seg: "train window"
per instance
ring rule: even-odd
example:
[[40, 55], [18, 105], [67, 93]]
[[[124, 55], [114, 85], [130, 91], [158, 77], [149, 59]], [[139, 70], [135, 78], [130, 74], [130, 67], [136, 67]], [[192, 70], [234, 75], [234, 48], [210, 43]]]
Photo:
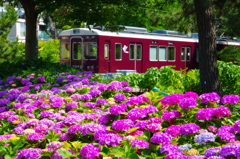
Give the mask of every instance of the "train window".
[[174, 61], [175, 59], [175, 47], [168, 47], [168, 61]]
[[131, 60], [134, 60], [134, 44], [130, 44], [130, 54], [129, 55]]
[[134, 60], [135, 59], [134, 55], [135, 51], [135, 45], [136, 47], [136, 58], [137, 60], [141, 60], [142, 58], [142, 45], [138, 44], [137, 45], [135, 44], [130, 44], [130, 52], [129, 57], [130, 55], [130, 60]]
[[81, 43], [73, 43], [73, 59], [78, 60], [80, 60], [82, 57], [82, 47]]
[[191, 53], [191, 48], [187, 48], [187, 52], [185, 53], [187, 53], [186, 60], [189, 61], [190, 61]]
[[159, 61], [166, 61], [167, 59], [167, 50], [165, 46], [160, 46], [159, 51]]
[[186, 61], [184, 60], [189, 61], [190, 61], [191, 53], [191, 48], [187, 47], [182, 47], [181, 52], [181, 61]]
[[181, 50], [181, 61], [185, 61], [186, 54], [184, 46]]
[[118, 43], [116, 43], [115, 46], [115, 59], [117, 60], [121, 60], [122, 58], [122, 44]]
[[66, 60], [70, 59], [70, 55], [69, 44], [67, 43], [62, 43], [60, 46], [60, 55], [62, 60]]
[[158, 46], [153, 45], [151, 46], [150, 47], [150, 61], [157, 61], [158, 59]]
[[96, 59], [97, 57], [97, 43], [95, 42], [91, 42], [87, 43], [84, 43], [84, 58], [87, 59]]
[[104, 47], [104, 58], [107, 59], [109, 58], [109, 44], [105, 44]]
[[139, 60], [143, 59], [142, 58], [142, 45], [137, 45], [137, 51], [136, 56], [138, 57], [135, 57]]

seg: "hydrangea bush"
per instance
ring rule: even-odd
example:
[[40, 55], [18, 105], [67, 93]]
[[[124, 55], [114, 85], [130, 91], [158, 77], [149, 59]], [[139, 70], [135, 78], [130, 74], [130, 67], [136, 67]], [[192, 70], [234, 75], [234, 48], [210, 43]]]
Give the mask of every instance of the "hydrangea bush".
[[12, 76], [0, 82], [0, 152], [1, 158], [30, 159], [46, 158], [55, 159], [69, 158], [96, 159], [158, 159], [162, 158], [169, 159], [203, 159], [240, 158], [240, 116], [238, 112], [239, 99], [239, 95], [226, 95], [221, 98], [216, 92], [199, 95], [193, 92], [187, 92], [184, 94], [174, 94], [166, 96], [156, 95], [159, 97], [153, 98], [153, 93], [147, 93], [140, 95], [134, 95], [131, 93], [132, 89], [127, 82], [113, 81], [109, 84], [105, 84], [92, 81], [92, 76], [91, 72], [78, 72], [77, 74], [63, 73], [57, 76], [55, 83], [47, 83], [44, 76], [32, 74], [25, 77], [17, 76], [19, 77]]

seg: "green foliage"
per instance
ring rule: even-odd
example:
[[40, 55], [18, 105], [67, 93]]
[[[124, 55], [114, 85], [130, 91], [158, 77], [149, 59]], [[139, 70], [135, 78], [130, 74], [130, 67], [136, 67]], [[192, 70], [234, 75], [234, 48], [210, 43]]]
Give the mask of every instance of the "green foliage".
[[5, 7], [6, 11], [7, 12], [3, 12], [0, 16], [0, 62], [7, 61], [13, 62], [19, 55], [23, 53], [22, 51], [23, 51], [21, 47], [16, 43], [18, 43], [18, 39], [11, 41], [8, 38], [8, 36], [10, 32], [12, 27], [16, 22], [18, 17], [17, 18], [17, 14], [13, 6], [8, 5]]
[[34, 74], [40, 74], [46, 77], [46, 80], [49, 82], [53, 81], [55, 77], [53, 76], [55, 75], [63, 72], [76, 73], [77, 71], [81, 71], [82, 70], [71, 68], [70, 66], [66, 65], [62, 65], [58, 63], [51, 63], [42, 59], [43, 58], [39, 58], [39, 59], [26, 60], [22, 61], [18, 61], [14, 63], [6, 62], [0, 63], [0, 78], [4, 79], [5, 78], [9, 76], [21, 76], [24, 74], [28, 75], [33, 73]]
[[235, 94], [240, 95], [240, 66], [234, 64], [229, 62], [230, 63], [224, 63], [226, 62], [219, 61], [218, 64], [219, 72], [220, 76], [220, 80], [221, 84], [224, 94]]
[[42, 61], [47, 61], [51, 63], [58, 63], [60, 62], [60, 58], [59, 51], [60, 41], [58, 40], [51, 40], [47, 41], [40, 41], [38, 45], [39, 45], [40, 49], [39, 50], [39, 57], [40, 57], [44, 60]]
[[221, 61], [228, 62], [232, 62], [237, 65], [240, 65], [240, 47], [232, 46], [227, 46], [229, 47], [225, 47], [224, 49], [217, 53], [217, 54]]

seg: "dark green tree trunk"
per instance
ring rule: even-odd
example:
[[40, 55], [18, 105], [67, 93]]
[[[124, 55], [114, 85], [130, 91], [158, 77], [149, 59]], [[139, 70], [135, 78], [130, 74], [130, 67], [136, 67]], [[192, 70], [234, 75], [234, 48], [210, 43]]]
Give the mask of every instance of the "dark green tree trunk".
[[37, 45], [38, 47], [37, 30], [37, 21], [38, 15], [35, 10], [36, 10], [36, 7], [33, 0], [20, 0], [20, 2], [23, 7], [25, 11], [26, 17], [26, 43], [25, 48], [26, 50], [25, 55], [25, 59], [27, 60], [35, 58], [39, 57], [38, 56], [38, 50]]
[[194, 0], [195, 9], [196, 9], [197, 24], [199, 40], [199, 61], [200, 73], [200, 77], [202, 92], [204, 93], [217, 92], [221, 97], [223, 94], [220, 84], [220, 79], [217, 64], [217, 59], [216, 52], [217, 54], [216, 43], [216, 29], [214, 21], [214, 15], [212, 7], [211, 0]]

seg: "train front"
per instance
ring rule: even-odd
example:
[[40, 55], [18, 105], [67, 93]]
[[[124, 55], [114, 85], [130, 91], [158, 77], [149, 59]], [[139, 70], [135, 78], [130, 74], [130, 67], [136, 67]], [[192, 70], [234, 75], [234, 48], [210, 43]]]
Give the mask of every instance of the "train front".
[[90, 30], [87, 28], [74, 28], [76, 29], [71, 29], [64, 31], [59, 34], [60, 40], [60, 63], [63, 64], [68, 64], [73, 67], [82, 69], [86, 71], [98, 72], [98, 36], [97, 31]]

